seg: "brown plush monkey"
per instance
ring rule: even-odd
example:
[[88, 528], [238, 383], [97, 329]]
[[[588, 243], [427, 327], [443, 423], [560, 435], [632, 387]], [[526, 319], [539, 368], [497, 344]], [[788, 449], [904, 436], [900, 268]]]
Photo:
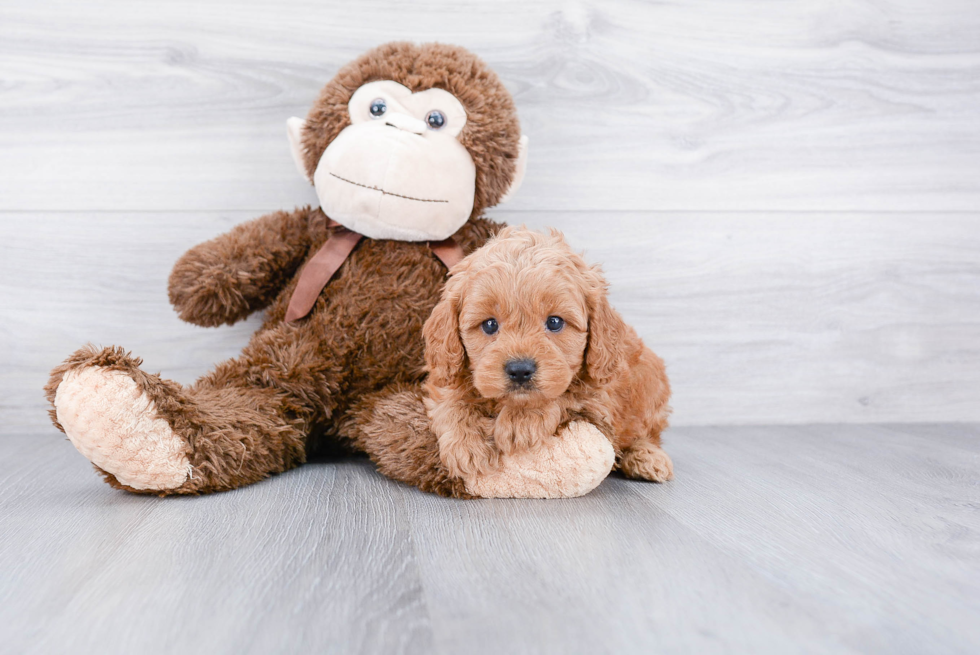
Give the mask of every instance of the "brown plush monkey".
[[[526, 152], [513, 101], [494, 73], [476, 56], [457, 46], [391, 43], [372, 50], [343, 68], [325, 87], [306, 120], [289, 119], [288, 132], [298, 167], [315, 185], [322, 206], [268, 214], [190, 250], [174, 265], [168, 295], [182, 319], [201, 326], [229, 325], [265, 308], [266, 320], [239, 357], [220, 364], [187, 388], [139, 369], [140, 361], [118, 347], [80, 349], [54, 370], [46, 389], [53, 421], [113, 486], [136, 493], [197, 494], [236, 488], [299, 465], [320, 441], [338, 439], [368, 453], [388, 475], [443, 495], [468, 496], [466, 482], [447, 475], [423, 415], [399, 416], [399, 408], [424, 374], [421, 329], [438, 298], [448, 269], [436, 254], [454, 244], [466, 254], [482, 244], [502, 226], [481, 217], [485, 209], [500, 202], [521, 183]], [[381, 408], [381, 420], [394, 420], [390, 430], [359, 430]]]

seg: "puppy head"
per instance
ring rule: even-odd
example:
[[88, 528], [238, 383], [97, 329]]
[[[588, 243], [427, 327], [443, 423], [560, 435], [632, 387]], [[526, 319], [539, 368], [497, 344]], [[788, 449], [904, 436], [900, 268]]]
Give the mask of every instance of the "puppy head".
[[455, 266], [442, 298], [425, 325], [426, 359], [432, 384], [441, 387], [470, 384], [484, 397], [515, 404], [536, 405], [551, 401], [562, 395], [577, 376], [600, 382], [611, 379], [625, 365], [618, 342], [628, 329], [606, 300], [606, 284], [597, 268], [591, 268], [571, 250], [557, 230], [546, 235], [519, 228], [506, 228], [487, 244]]

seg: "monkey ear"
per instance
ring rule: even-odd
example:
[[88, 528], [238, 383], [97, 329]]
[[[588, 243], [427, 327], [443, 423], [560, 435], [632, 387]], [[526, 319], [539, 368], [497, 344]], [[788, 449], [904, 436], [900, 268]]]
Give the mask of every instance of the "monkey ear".
[[303, 177], [312, 183], [312, 180], [306, 168], [304, 148], [302, 141], [302, 133], [306, 123], [304, 119], [296, 117], [292, 117], [287, 120], [287, 133], [289, 140], [291, 153], [297, 169]]
[[519, 140], [519, 152], [515, 167], [514, 176], [507, 191], [498, 202], [498, 204], [508, 201], [519, 189], [524, 179], [526, 169], [528, 148], [528, 136], [522, 135]]

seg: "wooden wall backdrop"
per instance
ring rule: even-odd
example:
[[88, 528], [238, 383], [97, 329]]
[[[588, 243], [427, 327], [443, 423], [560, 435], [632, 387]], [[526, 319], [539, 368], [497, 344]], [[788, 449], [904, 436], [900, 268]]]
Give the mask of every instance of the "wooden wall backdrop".
[[5, 0], [0, 12], [0, 431], [47, 430], [40, 389], [50, 368], [82, 343], [121, 344], [145, 358], [147, 368], [187, 382], [241, 347], [258, 322], [208, 331], [179, 323], [166, 302], [168, 266], [188, 247], [262, 213], [316, 200], [289, 160], [283, 121], [305, 111], [321, 86], [342, 64], [373, 45], [392, 39], [453, 41], [475, 50], [496, 69], [514, 94], [532, 148], [525, 186], [513, 202], [489, 213], [512, 223], [558, 227], [608, 271], [616, 304], [667, 362], [675, 387], [675, 424], [980, 421], [980, 6], [973, 0], [917, 0], [602, 2], [432, 0], [427, 2], [77, 1]]

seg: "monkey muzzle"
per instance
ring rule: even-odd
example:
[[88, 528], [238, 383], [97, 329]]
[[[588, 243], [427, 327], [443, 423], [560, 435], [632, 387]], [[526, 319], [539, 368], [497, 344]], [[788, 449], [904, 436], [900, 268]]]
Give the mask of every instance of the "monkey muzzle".
[[408, 116], [395, 114], [382, 120], [356, 123], [344, 129], [326, 149], [315, 172], [313, 181], [323, 212], [349, 229], [374, 239], [393, 239], [407, 241], [438, 241], [453, 235], [469, 218], [473, 208], [476, 175], [475, 166], [466, 148], [454, 136], [425, 129], [423, 121]]

